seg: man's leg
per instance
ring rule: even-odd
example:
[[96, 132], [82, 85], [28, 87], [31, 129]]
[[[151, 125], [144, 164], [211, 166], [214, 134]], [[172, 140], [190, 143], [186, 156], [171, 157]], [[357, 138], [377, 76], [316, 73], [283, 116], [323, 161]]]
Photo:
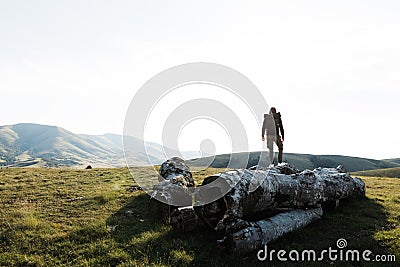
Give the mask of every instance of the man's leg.
[[276, 143], [278, 147], [278, 163], [282, 163], [283, 155], [283, 144], [282, 140], [280, 136], [277, 136], [276, 141]]
[[274, 162], [274, 151], [273, 147], [274, 143], [274, 138], [275, 140], [274, 136], [269, 136], [268, 134], [267, 139], [267, 147], [269, 150], [269, 156], [270, 164], [273, 164]]
[[274, 164], [274, 154], [273, 147], [269, 149], [269, 152], [270, 164]]

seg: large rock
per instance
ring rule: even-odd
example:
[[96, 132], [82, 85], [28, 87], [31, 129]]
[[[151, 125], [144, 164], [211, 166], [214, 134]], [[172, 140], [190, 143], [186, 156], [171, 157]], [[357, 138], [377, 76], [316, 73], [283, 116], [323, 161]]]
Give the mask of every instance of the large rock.
[[[162, 216], [167, 217], [170, 221], [171, 209], [164, 206], [168, 205], [175, 209], [184, 206], [194, 205], [193, 204], [191, 193], [187, 188], [193, 188], [195, 184], [189, 168], [186, 164], [184, 160], [178, 157], [174, 157], [164, 162], [160, 167], [159, 172], [159, 180], [160, 182], [153, 187], [153, 191], [151, 195], [151, 205], [154, 210], [162, 214]], [[178, 217], [182, 217], [179, 214]], [[184, 228], [188, 230], [188, 227]]]
[[189, 168], [186, 164], [184, 160], [178, 157], [174, 157], [164, 162], [160, 167], [159, 173], [163, 178], [167, 180], [171, 180], [173, 183], [178, 184], [185, 187], [193, 187], [194, 185], [194, 181], [191, 173]]
[[320, 206], [319, 208], [309, 209], [293, 209], [295, 210], [280, 213], [274, 216], [253, 222], [241, 221], [242, 227], [236, 231], [228, 232], [224, 238], [217, 241], [220, 247], [229, 249], [229, 251], [234, 253], [245, 254], [255, 250], [268, 243], [288, 233], [304, 227], [317, 220], [322, 219], [323, 211]]
[[[177, 194], [173, 191], [180, 189], [180, 197], [185, 200], [185, 205], [190, 207], [180, 207], [172, 212], [171, 219], [175, 226], [184, 230], [193, 230], [198, 217], [202, 218], [204, 222], [225, 236], [219, 243], [221, 246], [240, 253], [246, 253], [255, 249], [288, 232], [301, 228], [322, 217], [322, 208], [333, 205], [324, 205], [328, 203], [334, 203], [336, 207], [340, 199], [351, 197], [360, 197], [365, 196], [365, 185], [361, 179], [352, 177], [342, 168], [319, 168], [300, 172], [287, 164], [281, 164], [275, 167], [265, 168], [238, 169], [213, 175], [204, 179], [202, 186], [207, 185], [207, 192], [224, 192], [229, 189], [227, 193], [213, 202], [201, 204], [200, 190], [187, 190], [188, 185], [194, 184], [190, 171], [184, 161], [178, 158], [172, 158], [161, 165], [160, 174], [166, 179], [154, 187], [154, 192], [169, 201]], [[196, 207], [190, 206], [196, 203]]]

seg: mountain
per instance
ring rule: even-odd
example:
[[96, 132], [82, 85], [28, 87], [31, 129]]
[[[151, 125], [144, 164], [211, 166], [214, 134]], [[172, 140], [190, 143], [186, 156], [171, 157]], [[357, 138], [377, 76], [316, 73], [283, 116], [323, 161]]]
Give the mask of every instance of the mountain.
[[400, 166], [400, 158], [396, 158], [392, 159], [388, 159], [384, 160], [392, 163], [399, 164]]
[[[287, 162], [292, 165], [301, 170], [308, 169], [313, 169], [319, 167], [336, 167], [339, 165], [343, 165], [349, 172], [385, 168], [400, 167], [400, 163], [396, 162], [396, 160], [377, 160], [364, 158], [336, 155], [318, 155], [289, 153], [284, 153], [283, 161]], [[248, 156], [248, 163], [246, 167], [250, 167], [258, 164], [261, 155], [262, 156], [261, 165], [267, 165], [268, 155], [266, 151], [262, 152], [258, 151], [259, 152], [243, 152], [228, 154], [216, 155], [214, 159], [211, 157], [206, 157], [198, 159], [190, 160], [187, 163], [192, 166], [209, 166], [217, 168], [227, 168], [230, 159], [230, 168], [238, 168], [243, 167], [243, 163]]]
[[[26, 123], [12, 125], [0, 126], [0, 166], [19, 167], [52, 167], [92, 165], [94, 167], [119, 167], [126, 166], [121, 135], [111, 134], [97, 135], [75, 134], [60, 127]], [[318, 167], [335, 167], [342, 164], [348, 171], [359, 171], [386, 168], [400, 167], [400, 158], [394, 159], [377, 160], [362, 158], [337, 155], [320, 155], [284, 153], [284, 161], [288, 162], [299, 169], [312, 169]], [[164, 151], [169, 156], [178, 156], [179, 152], [156, 143], [146, 142], [146, 151], [143, 147], [143, 141], [134, 137], [125, 137], [125, 143], [129, 143], [130, 152], [126, 154], [129, 163], [133, 162], [137, 165], [147, 165], [149, 158], [153, 164], [161, 164], [164, 160]], [[211, 161], [211, 167], [225, 168], [228, 164], [231, 154], [224, 154], [213, 157], [193, 158], [200, 157], [199, 152], [193, 151], [182, 152], [184, 159], [191, 159], [187, 162], [192, 166], [208, 166]], [[235, 168], [244, 166], [242, 162], [249, 156], [247, 167], [257, 165], [261, 154], [263, 158], [262, 164], [267, 165], [268, 153], [264, 152], [251, 152], [233, 153], [230, 167]]]
[[[123, 150], [122, 136], [113, 134], [95, 135], [75, 134], [60, 127], [26, 123], [22, 123], [14, 125], [0, 126], [0, 166], [21, 167], [55, 167], [68, 166], [91, 165], [95, 167], [117, 167], [126, 166]], [[159, 164], [164, 161], [163, 149], [170, 155], [180, 155], [177, 151], [163, 147], [157, 143], [146, 142], [146, 147], [147, 151], [141, 149], [143, 141], [134, 137], [125, 137], [133, 152], [130, 153], [128, 162], [133, 162], [138, 165], [143, 165], [148, 164], [147, 155], [154, 164]], [[198, 157], [200, 153], [188, 151], [182, 153], [185, 158]]]

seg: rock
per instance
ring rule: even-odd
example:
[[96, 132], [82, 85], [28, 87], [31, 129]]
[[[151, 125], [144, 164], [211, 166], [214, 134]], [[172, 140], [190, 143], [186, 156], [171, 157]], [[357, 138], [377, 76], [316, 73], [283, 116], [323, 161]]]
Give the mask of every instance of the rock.
[[280, 163], [276, 166], [272, 167], [266, 167], [258, 165], [253, 166], [247, 169], [250, 170], [262, 170], [266, 171], [269, 170], [273, 171], [277, 171], [282, 174], [287, 174], [287, 175], [299, 173], [301, 171], [296, 168], [292, 166], [287, 163], [283, 162], [284, 163]]
[[170, 221], [173, 210], [178, 208], [177, 203], [181, 206], [188, 206], [193, 205], [192, 196], [188, 188], [193, 188], [195, 184], [189, 168], [186, 164], [184, 160], [178, 157], [174, 157], [162, 163], [159, 170], [159, 183], [154, 186], [149, 205], [153, 211], [161, 215], [165, 219]]
[[[158, 194], [168, 200], [178, 196], [182, 198], [180, 202], [190, 207], [177, 207], [168, 206], [172, 208], [170, 221], [175, 227], [187, 231], [196, 228], [198, 217], [225, 237], [218, 242], [221, 247], [226, 248], [233, 252], [248, 253], [287, 233], [305, 226], [322, 217], [323, 208], [336, 208], [340, 199], [365, 196], [365, 184], [361, 179], [351, 177], [342, 167], [334, 168], [322, 168], [300, 171], [286, 163], [266, 168], [255, 166], [249, 169], [241, 169], [224, 172], [207, 177], [201, 186], [208, 185], [207, 191], [225, 192], [221, 189], [229, 189], [225, 195], [208, 204], [192, 207], [194, 198], [196, 204], [196, 188], [190, 191], [187, 187], [195, 185], [189, 169], [181, 158], [173, 158], [161, 164], [160, 175], [165, 179], [154, 187], [154, 194]], [[219, 183], [213, 183], [216, 179]], [[171, 203], [167, 201], [163, 203]]]
[[77, 198], [68, 199], [67, 202], [71, 202], [81, 200], [85, 198], [83, 197], [75, 197]]
[[130, 192], [142, 191], [143, 189], [142, 187], [134, 185], [131, 186], [127, 188], [126, 187], [126, 191], [132, 193]]
[[92, 167], [93, 166], [89, 165], [84, 169], [92, 169]]
[[174, 157], [161, 164], [159, 172], [160, 176], [166, 180], [171, 180], [174, 184], [178, 184], [185, 187], [193, 187], [195, 184], [191, 173], [189, 168], [186, 164], [184, 160], [178, 157]]
[[107, 230], [110, 232], [116, 231], [115, 230], [117, 226], [118, 225], [106, 225]]
[[317, 208], [308, 210], [298, 209], [281, 213], [272, 217], [254, 222], [248, 222], [239, 230], [228, 234], [221, 240], [217, 241], [220, 247], [224, 249], [229, 249], [230, 252], [240, 254], [246, 254], [253, 251], [270, 242], [282, 236], [287, 233], [297, 230], [306, 226], [312, 222], [321, 219], [323, 214], [322, 208]]
[[336, 167], [336, 169], [337, 171], [342, 173], [346, 173], [347, 171], [344, 167], [343, 165], [340, 165]]
[[275, 168], [279, 170], [281, 174], [289, 175], [294, 174], [300, 173], [300, 170], [292, 166], [287, 163], [279, 163]]
[[[248, 170], [247, 169], [227, 172], [214, 175], [223, 178], [229, 184], [239, 181], [223, 198], [224, 202], [218, 202], [225, 206], [219, 209], [225, 212], [216, 226], [216, 230], [223, 231], [229, 222], [237, 218], [243, 218], [250, 217], [254, 214], [261, 214], [267, 211], [273, 211], [282, 208], [292, 208], [299, 209], [320, 207], [325, 202], [330, 201], [334, 201], [353, 196], [364, 196], [365, 192], [365, 185], [359, 178], [352, 178], [348, 173], [339, 173], [335, 168], [320, 168], [312, 171], [306, 170], [300, 173], [288, 175], [282, 174], [277, 171]], [[252, 191], [248, 189], [255, 187]]]
[[187, 206], [189, 207], [181, 207], [177, 209], [174, 210], [171, 214], [171, 218], [170, 222], [173, 227], [176, 228], [180, 229], [184, 231], [193, 231], [196, 227], [198, 223], [198, 217], [193, 207], [191, 206]]

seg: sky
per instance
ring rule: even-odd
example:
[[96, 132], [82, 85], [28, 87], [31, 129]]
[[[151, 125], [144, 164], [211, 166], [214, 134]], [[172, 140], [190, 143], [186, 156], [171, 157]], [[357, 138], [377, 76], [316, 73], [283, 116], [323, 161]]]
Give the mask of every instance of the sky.
[[[96, 134], [113, 133], [122, 134], [126, 112], [132, 99], [143, 84], [159, 72], [177, 65], [192, 62], [213, 62], [233, 68], [248, 77], [260, 90], [269, 106], [274, 106], [281, 112], [285, 131], [285, 152], [317, 154], [336, 154], [379, 159], [400, 157], [400, 143], [398, 139], [400, 127], [398, 122], [400, 91], [400, 1], [389, 1], [175, 1], [0, 1], [0, 126], [25, 122], [60, 126], [75, 133]], [[248, 129], [249, 150], [265, 149], [261, 141], [260, 130], [246, 119], [246, 107], [241, 106], [228, 92], [212, 93], [214, 86], [187, 86], [186, 96], [175, 101], [173, 98], [156, 108], [160, 114], [166, 114], [169, 106], [181, 104], [182, 99], [197, 98], [196, 91], [208, 94], [235, 110], [243, 119], [240, 123]], [[187, 124], [179, 138], [180, 150], [197, 150], [204, 139], [212, 139], [218, 153], [230, 152], [229, 133], [211, 121], [199, 121]], [[157, 119], [146, 137], [149, 141], [160, 142], [163, 120]]]

